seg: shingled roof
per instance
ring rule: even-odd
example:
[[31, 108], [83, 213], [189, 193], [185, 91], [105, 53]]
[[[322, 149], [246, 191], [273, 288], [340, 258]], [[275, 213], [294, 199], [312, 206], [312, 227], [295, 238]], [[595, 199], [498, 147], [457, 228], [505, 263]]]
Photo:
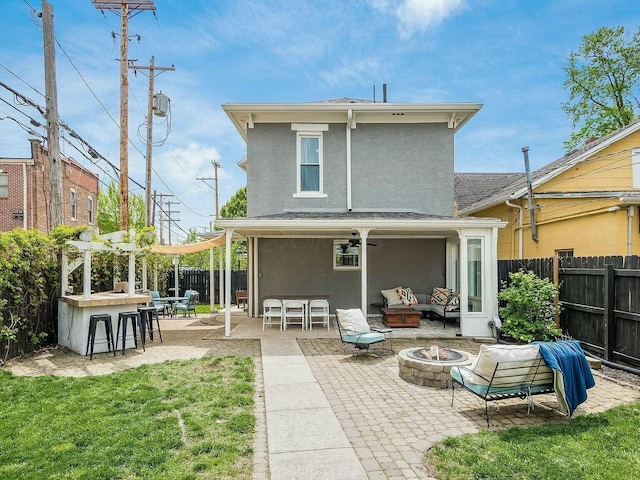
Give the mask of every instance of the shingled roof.
[[519, 179], [525, 175], [522, 173], [456, 173], [454, 177], [455, 185], [455, 199], [457, 208], [461, 211], [479, 201], [492, 195], [517, 181]]

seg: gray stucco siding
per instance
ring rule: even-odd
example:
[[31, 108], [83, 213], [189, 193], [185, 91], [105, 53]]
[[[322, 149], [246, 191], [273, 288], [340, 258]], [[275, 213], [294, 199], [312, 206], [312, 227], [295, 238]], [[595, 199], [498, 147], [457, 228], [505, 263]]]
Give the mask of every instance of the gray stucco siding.
[[323, 192], [327, 196], [322, 198], [298, 198], [293, 196], [297, 191], [296, 132], [291, 130], [291, 124], [256, 124], [253, 128], [248, 130], [247, 148], [248, 216], [252, 217], [280, 213], [284, 211], [343, 211], [346, 204], [346, 161], [345, 124], [331, 124], [328, 131], [323, 133]]
[[[361, 304], [360, 286], [361, 270], [333, 270], [333, 239], [323, 238], [307, 238], [303, 239], [259, 239], [259, 282], [260, 312], [264, 298], [280, 298], [287, 295], [328, 295], [332, 313], [337, 308], [359, 308]], [[445, 286], [445, 239], [371, 239], [377, 245], [368, 247], [368, 287], [367, 292], [368, 304], [382, 301], [380, 290], [401, 286], [410, 288], [417, 293], [431, 293], [434, 286]]]
[[415, 211], [420, 213], [436, 215], [452, 215], [454, 203], [453, 148], [453, 131], [445, 124], [360, 124], [352, 132], [352, 143], [353, 209], [363, 211]]

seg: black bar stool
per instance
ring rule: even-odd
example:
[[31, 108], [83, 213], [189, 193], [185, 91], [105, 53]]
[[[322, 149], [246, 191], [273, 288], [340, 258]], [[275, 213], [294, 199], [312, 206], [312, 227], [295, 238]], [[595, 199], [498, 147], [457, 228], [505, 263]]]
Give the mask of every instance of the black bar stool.
[[146, 326], [148, 327], [149, 337], [152, 342], [154, 340], [153, 335], [154, 331], [153, 322], [154, 318], [156, 320], [157, 328], [161, 344], [163, 341], [159, 321], [159, 317], [158, 312], [156, 307], [139, 306], [138, 311], [142, 317], [142, 321], [145, 322], [146, 320]]
[[116, 351], [112, 328], [111, 316], [108, 314], [94, 314], [90, 316], [90, 320], [86, 351], [85, 356], [90, 353], [90, 360], [92, 360], [94, 350], [97, 322], [103, 321], [105, 326], [106, 340], [109, 352], [113, 351], [115, 357]]
[[136, 350], [138, 346], [136, 325], [140, 328], [141, 339], [143, 351], [146, 351], [145, 346], [145, 339], [146, 331], [145, 324], [141, 319], [141, 314], [137, 311], [132, 311], [128, 312], [119, 312], [116, 339], [116, 348], [119, 336], [120, 338], [120, 330], [122, 324], [122, 354], [125, 355], [126, 333], [128, 320], [131, 319], [134, 343]]

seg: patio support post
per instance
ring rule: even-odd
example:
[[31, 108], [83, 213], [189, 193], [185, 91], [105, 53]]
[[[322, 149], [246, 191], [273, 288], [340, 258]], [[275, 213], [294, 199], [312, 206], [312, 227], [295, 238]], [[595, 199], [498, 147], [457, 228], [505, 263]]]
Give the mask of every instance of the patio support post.
[[176, 297], [180, 296], [179, 293], [179, 255], [175, 255], [173, 258], [174, 268], [174, 296]]
[[209, 251], [210, 255], [210, 267], [209, 271], [210, 273], [209, 277], [210, 283], [210, 311], [215, 312], [215, 283], [214, 260], [214, 255], [215, 247], [211, 247]]
[[234, 231], [230, 229], [225, 229], [226, 243], [226, 251], [225, 274], [225, 283], [224, 287], [225, 291], [225, 337], [230, 337], [231, 311], [230, 313], [231, 305], [231, 238]]
[[147, 264], [146, 257], [143, 257], [142, 262], [142, 291], [144, 292], [148, 290], [147, 285]]
[[91, 252], [90, 248], [86, 248], [83, 253], [84, 257], [83, 268], [83, 298], [88, 299], [91, 297]]
[[366, 319], [368, 315], [367, 288], [367, 240], [369, 229], [360, 229], [359, 234], [361, 241], [361, 309]]
[[135, 252], [130, 250], [129, 254], [128, 281], [129, 286], [128, 290], [128, 296], [133, 296], [135, 293]]
[[224, 249], [220, 248], [219, 251], [219, 286], [218, 284], [219, 292], [219, 302], [222, 309], [225, 306], [224, 289], [223, 273], [224, 259]]

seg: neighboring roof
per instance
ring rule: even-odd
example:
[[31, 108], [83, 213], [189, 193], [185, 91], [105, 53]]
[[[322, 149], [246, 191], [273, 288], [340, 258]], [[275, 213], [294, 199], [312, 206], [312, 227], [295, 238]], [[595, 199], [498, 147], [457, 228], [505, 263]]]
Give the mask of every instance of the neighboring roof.
[[512, 184], [523, 177], [525, 173], [454, 173], [455, 191], [455, 198], [458, 209], [462, 210], [470, 206], [476, 202], [493, 194]]
[[[608, 147], [614, 143], [640, 130], [640, 120], [634, 123], [600, 138], [587, 142], [580, 148], [567, 153], [562, 157], [532, 172], [531, 179], [533, 188], [543, 184], [578, 164], [586, 160], [598, 152]], [[520, 198], [527, 194], [526, 178], [523, 171], [520, 178], [515, 178], [514, 182], [497, 191], [492, 192], [488, 191], [486, 195], [464, 208], [460, 207], [460, 214], [467, 215], [502, 203], [506, 200]]]
[[338, 99], [326, 101], [307, 103], [252, 104], [248, 103], [227, 104], [221, 105], [246, 142], [247, 131], [257, 123], [345, 123], [356, 129], [358, 123], [446, 123], [457, 132], [483, 105], [476, 103], [400, 103], [374, 102], [351, 99]]

